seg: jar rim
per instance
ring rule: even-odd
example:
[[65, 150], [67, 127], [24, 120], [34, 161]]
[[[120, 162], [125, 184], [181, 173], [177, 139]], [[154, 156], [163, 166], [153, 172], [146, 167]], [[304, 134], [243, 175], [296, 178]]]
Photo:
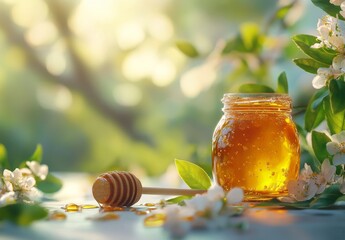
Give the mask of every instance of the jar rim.
[[284, 93], [225, 93], [221, 101], [224, 103], [223, 112], [232, 111], [263, 111], [267, 112], [278, 111], [291, 111], [291, 107], [292, 99], [288, 94]]
[[225, 97], [257, 97], [261, 97], [259, 96], [268, 97], [288, 97], [290, 96], [286, 93], [226, 93], [222, 96]]

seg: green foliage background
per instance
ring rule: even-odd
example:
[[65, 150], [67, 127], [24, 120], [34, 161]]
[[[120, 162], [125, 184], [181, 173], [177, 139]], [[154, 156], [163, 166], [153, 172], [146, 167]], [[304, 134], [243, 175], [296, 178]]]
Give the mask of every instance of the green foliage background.
[[[316, 22], [315, 13], [321, 15], [318, 9], [307, 2], [301, 1], [308, 9], [297, 23], [287, 27], [283, 21], [276, 23], [269, 34], [286, 40], [287, 44], [282, 47], [280, 57], [273, 63], [265, 64], [252, 71], [245, 61], [234, 64], [230, 62], [219, 69], [218, 77], [211, 87], [194, 98], [187, 98], [181, 90], [179, 79], [185, 71], [203, 62], [219, 38], [228, 39], [240, 31], [239, 26], [246, 22], [255, 22], [257, 27], [262, 29], [270, 22], [270, 17], [276, 13], [276, 18], [284, 19], [284, 9], [277, 13], [277, 1], [270, 0], [264, 1], [228, 1], [224, 0], [212, 1], [169, 1], [160, 11], [172, 21], [175, 31], [173, 37], [160, 46], [161, 51], [172, 46], [176, 48], [175, 42], [182, 39], [196, 46], [195, 59], [186, 61], [184, 65], [178, 67], [175, 81], [164, 87], [157, 87], [148, 78], [135, 83], [143, 94], [142, 100], [135, 106], [125, 107], [114, 101], [111, 90], [117, 88], [119, 84], [127, 81], [121, 72], [120, 67], [125, 57], [136, 48], [123, 51], [116, 49], [116, 43], [103, 64], [89, 65], [87, 56], [80, 54], [86, 46], [83, 41], [64, 25], [63, 19], [70, 20], [81, 1], [59, 1], [45, 0], [49, 12], [48, 17], [58, 28], [58, 38], [69, 45], [70, 70], [63, 76], [67, 79], [88, 79], [90, 84], [77, 84], [64, 83], [64, 79], [48, 75], [33, 63], [32, 55], [46, 53], [52, 50], [48, 46], [44, 48], [23, 45], [21, 41], [25, 36], [26, 29], [15, 24], [12, 13], [14, 5], [0, 0], [0, 143], [6, 147], [11, 165], [15, 166], [32, 153], [38, 143], [44, 148], [43, 161], [53, 171], [78, 171], [99, 172], [111, 169], [131, 170], [142, 169], [149, 175], [162, 174], [175, 158], [187, 159], [199, 164], [210, 173], [210, 164], [211, 138], [213, 130], [222, 114], [220, 100], [224, 93], [238, 90], [239, 86], [245, 83], [263, 83], [275, 87], [275, 80], [282, 71], [288, 70], [290, 91], [296, 105], [306, 105], [311, 93], [311, 75], [307, 75], [292, 64], [291, 59], [301, 55], [289, 39], [290, 36], [307, 29], [315, 29]], [[63, 85], [72, 93], [72, 104], [62, 111], [45, 107], [37, 100], [39, 92], [44, 91], [54, 95]], [[149, 7], [156, 8], [152, 1], [145, 1]], [[110, 23], [109, 33], [117, 30]], [[205, 41], [212, 44], [208, 48], [201, 44]], [[302, 117], [297, 115], [295, 121], [301, 121]], [[255, 52], [256, 45], [252, 45], [250, 50]], [[72, 62], [74, 55], [80, 60]], [[143, 14], [142, 18], [148, 17]], [[280, 30], [283, 25], [284, 31]]]

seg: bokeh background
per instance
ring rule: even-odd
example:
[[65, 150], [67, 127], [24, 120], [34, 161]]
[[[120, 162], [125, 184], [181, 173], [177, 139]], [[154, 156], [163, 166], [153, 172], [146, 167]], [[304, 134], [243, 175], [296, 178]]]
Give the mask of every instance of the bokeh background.
[[[275, 80], [281, 71], [286, 71], [290, 86], [290, 93], [296, 106], [304, 106], [311, 93], [311, 77], [294, 65], [291, 60], [301, 54], [290, 40], [291, 36], [301, 33], [316, 33], [317, 18], [323, 14], [307, 0], [293, 1], [214, 0], [99, 0], [0, 0], [0, 141], [7, 149], [9, 158], [13, 166], [30, 156], [37, 144], [42, 144], [44, 153], [43, 160], [54, 171], [83, 171], [95, 173], [112, 169], [131, 170], [152, 176], [161, 174], [172, 167], [175, 158], [192, 161], [211, 171], [211, 139], [214, 128], [222, 115], [220, 99], [225, 92], [235, 92], [241, 83], [260, 82], [276, 87]], [[226, 40], [237, 34], [243, 25], [254, 26], [268, 35], [260, 59], [248, 53], [245, 60], [236, 56], [220, 56], [219, 49]], [[191, 42], [199, 53], [197, 57], [191, 58], [185, 55], [177, 48], [176, 43], [181, 40]], [[278, 8], [292, 3], [293, 5], [287, 14], [283, 13], [272, 22]]]

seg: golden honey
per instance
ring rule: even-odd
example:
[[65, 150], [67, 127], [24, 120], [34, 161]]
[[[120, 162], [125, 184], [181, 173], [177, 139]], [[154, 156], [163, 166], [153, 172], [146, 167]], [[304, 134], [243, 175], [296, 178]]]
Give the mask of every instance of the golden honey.
[[289, 180], [297, 179], [299, 170], [300, 160], [300, 149], [297, 131], [291, 116], [291, 98], [286, 94], [268, 94], [225, 94], [222, 100], [224, 105], [223, 110], [224, 114], [215, 129], [212, 141], [212, 165], [214, 178], [220, 186], [227, 191], [234, 187], [240, 187], [245, 191], [245, 200], [265, 200], [273, 197], [285, 195], [287, 192], [287, 184]]

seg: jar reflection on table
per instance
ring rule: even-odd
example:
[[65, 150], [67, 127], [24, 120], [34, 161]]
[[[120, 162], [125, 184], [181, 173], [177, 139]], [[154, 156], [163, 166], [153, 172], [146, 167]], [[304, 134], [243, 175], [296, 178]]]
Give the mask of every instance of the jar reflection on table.
[[215, 129], [212, 142], [212, 164], [214, 177], [218, 184], [226, 190], [236, 187], [240, 187], [245, 190], [246, 200], [264, 200], [272, 197], [285, 195], [287, 192], [287, 185], [288, 181], [297, 179], [299, 170], [300, 160], [300, 151], [298, 135], [291, 116], [291, 100], [289, 96], [285, 94], [225, 94], [222, 100], [224, 104], [223, 110], [224, 114]]

